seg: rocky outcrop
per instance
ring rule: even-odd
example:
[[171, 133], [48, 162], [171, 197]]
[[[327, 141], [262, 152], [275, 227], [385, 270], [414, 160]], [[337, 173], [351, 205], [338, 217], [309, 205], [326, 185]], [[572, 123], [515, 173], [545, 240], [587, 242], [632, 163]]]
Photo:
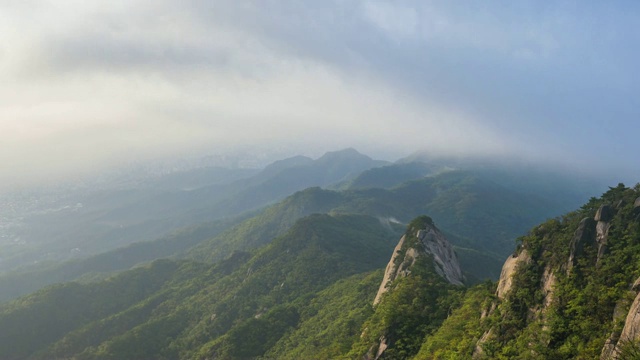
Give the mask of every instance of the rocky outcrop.
[[640, 197], [639, 197], [635, 200], [634, 204], [634, 208], [636, 208], [640, 207]]
[[609, 220], [597, 220], [598, 218], [603, 219], [607, 217], [599, 217], [600, 209], [594, 220], [598, 221], [596, 225], [596, 240], [598, 248], [598, 252], [597, 257], [596, 264], [597, 266], [607, 250], [608, 234], [609, 230], [611, 225], [610, 226]]
[[638, 292], [640, 289], [640, 278], [636, 280], [631, 290], [637, 294], [626, 316], [624, 326], [619, 336], [612, 335], [606, 342], [601, 354], [601, 360], [620, 359], [621, 351], [622, 347], [626, 345], [640, 340], [640, 295]]
[[597, 244], [595, 234], [596, 223], [594, 219], [586, 217], [582, 219], [577, 228], [570, 244], [570, 253], [567, 265], [567, 272], [570, 272], [579, 257], [583, 254], [586, 247], [589, 246], [596, 246]]
[[[594, 221], [596, 221], [595, 233], [595, 240], [598, 248], [597, 254], [596, 265], [598, 266], [602, 258], [607, 250], [608, 234], [610, 227], [610, 222], [613, 218], [615, 214], [615, 210], [609, 205], [601, 205], [597, 211], [594, 217]], [[622, 201], [620, 201], [615, 208], [618, 208], [622, 205]]]
[[[500, 300], [504, 300], [512, 287], [513, 281], [513, 276], [519, 267], [523, 265], [529, 264], [532, 260], [530, 255], [526, 249], [521, 249], [519, 252], [515, 253], [507, 258], [502, 268], [496, 291], [496, 295]], [[484, 332], [484, 333], [476, 343], [472, 355], [472, 359], [479, 359], [484, 357], [482, 346], [486, 341], [492, 337], [493, 333], [493, 329], [491, 328]], [[481, 319], [491, 315], [498, 305], [498, 302], [493, 301], [489, 307], [481, 312]]]
[[553, 293], [556, 282], [556, 277], [554, 272], [550, 266], [546, 266], [543, 273], [542, 278], [542, 287], [544, 299], [543, 306], [543, 311], [540, 313], [544, 313], [544, 310], [549, 308], [553, 300]]
[[597, 211], [595, 216], [594, 219], [596, 221], [608, 222], [613, 218], [614, 214], [614, 212], [610, 205], [602, 205]]
[[496, 294], [499, 299], [504, 299], [506, 295], [512, 287], [512, 278], [519, 264], [525, 263], [525, 264], [530, 262], [531, 258], [526, 249], [522, 249], [518, 254], [514, 254], [507, 259], [503, 265], [500, 277], [498, 283]]
[[[395, 279], [410, 274], [412, 267], [420, 256], [432, 256], [434, 263], [435, 271], [450, 283], [457, 285], [463, 285], [464, 278], [456, 255], [451, 245], [443, 234], [434, 225], [427, 225], [424, 229], [420, 229], [414, 234], [407, 234], [402, 237], [395, 248], [392, 256], [386, 268], [382, 283], [381, 283], [373, 303], [375, 306], [380, 302], [382, 295], [388, 291], [391, 284]], [[406, 246], [408, 235], [417, 239], [416, 246]]]
[[398, 269], [398, 267], [403, 265], [404, 261], [400, 262], [399, 259], [406, 237], [407, 236], [402, 236], [399, 242], [394, 249], [393, 254], [389, 262], [386, 267], [384, 276], [374, 300], [373, 305], [377, 305], [380, 300], [382, 295], [388, 290], [388, 286], [398, 277], [398, 275], [402, 273], [403, 269]]
[[[382, 300], [384, 294], [393, 290], [391, 287], [395, 280], [409, 275], [414, 271], [418, 271], [415, 266], [419, 259], [429, 259], [433, 261], [421, 262], [419, 264], [433, 264], [433, 271], [448, 282], [455, 285], [463, 285], [464, 278], [455, 252], [446, 238], [434, 225], [430, 218], [423, 216], [412, 221], [407, 231], [395, 248], [389, 262], [386, 267], [384, 276], [373, 303], [374, 306], [378, 305]], [[388, 338], [388, 330], [384, 330], [377, 339], [376, 343], [372, 345], [364, 356], [365, 360], [376, 360], [384, 357], [384, 353], [392, 345], [395, 340]], [[420, 271], [426, 270], [421, 267]], [[364, 331], [361, 337], [365, 335]]]
[[472, 353], [472, 359], [475, 360], [484, 358], [484, 351], [482, 347], [482, 345], [488, 341], [493, 335], [493, 333], [492, 329], [489, 329], [489, 330], [485, 332], [477, 342], [474, 347], [474, 349]]
[[442, 233], [436, 227], [429, 227], [419, 231], [416, 235], [424, 247], [425, 251], [433, 256], [436, 272], [452, 284], [459, 285], [463, 285], [463, 280], [464, 278], [456, 255], [451, 245]]

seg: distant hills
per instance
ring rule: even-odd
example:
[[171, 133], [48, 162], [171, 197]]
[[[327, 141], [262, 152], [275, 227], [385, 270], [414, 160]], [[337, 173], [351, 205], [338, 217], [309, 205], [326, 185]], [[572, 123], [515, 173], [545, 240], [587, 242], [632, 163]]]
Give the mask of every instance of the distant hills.
[[574, 359], [582, 358], [631, 359], [638, 350], [637, 324], [640, 224], [640, 189], [620, 185], [561, 218], [548, 220], [521, 237], [517, 251], [508, 257], [498, 282], [461, 285], [458, 264], [444, 235], [427, 216], [418, 217], [404, 227], [366, 215], [316, 214], [301, 218], [284, 233], [262, 247], [248, 252], [237, 251], [214, 264], [191, 261], [158, 260], [102, 281], [84, 284], [70, 283], [52, 286], [0, 307], [0, 357], [12, 359], [40, 359], [63, 358], [92, 359], [134, 358], [175, 359], [319, 358], [416, 359], [455, 358], [491, 359], [495, 358]]
[[[315, 213], [346, 213], [365, 214], [393, 222], [405, 223], [418, 214], [430, 214], [455, 245], [464, 268], [476, 278], [498, 278], [500, 260], [513, 249], [513, 239], [537, 222], [559, 214], [582, 201], [586, 185], [574, 186], [567, 175], [560, 176], [536, 170], [518, 169], [514, 171], [497, 167], [451, 163], [456, 166], [469, 166], [470, 170], [456, 169], [442, 161], [402, 160], [393, 164], [374, 160], [351, 149], [328, 153], [315, 160], [300, 156], [277, 161], [260, 171], [237, 170], [221, 170], [219, 175], [212, 169], [196, 169], [135, 182], [128, 182], [93, 193], [84, 193], [63, 200], [67, 202], [84, 201], [82, 208], [37, 215], [25, 220], [35, 243], [13, 257], [7, 252], [1, 264], [6, 267], [53, 249], [44, 259], [51, 259], [0, 276], [0, 284], [5, 290], [0, 296], [0, 301], [10, 299], [53, 283], [78, 279], [86, 281], [107, 276], [111, 272], [125, 270], [137, 264], [165, 257], [190, 258], [202, 261], [218, 261], [236, 250], [249, 250], [263, 245], [285, 232], [300, 218]], [[260, 207], [301, 189], [306, 189], [264, 210]], [[63, 260], [71, 255], [77, 259], [67, 263], [53, 260], [61, 256]], [[195, 184], [209, 184], [189, 191], [183, 189]], [[332, 190], [306, 187], [318, 184]], [[170, 231], [176, 235], [162, 235]]]
[[[0, 358], [17, 359], [75, 358], [80, 359], [151, 358], [155, 359], [362, 358], [509, 358], [533, 354], [541, 358], [589, 358], [606, 351], [609, 358], [630, 348], [625, 344], [633, 339], [622, 320], [633, 300], [631, 282], [640, 275], [636, 268], [640, 190], [619, 185], [598, 198], [585, 199], [583, 193], [594, 184], [543, 170], [420, 160], [387, 163], [373, 160], [350, 148], [315, 159], [296, 157], [279, 161], [258, 172], [212, 177], [209, 185], [186, 191], [173, 188], [179, 184], [207, 184], [206, 170], [191, 177], [185, 173], [140, 183], [141, 189], [116, 189], [88, 196], [109, 211], [85, 213], [72, 221], [88, 221], [79, 231], [88, 231], [93, 227], [92, 216], [130, 219], [131, 223], [150, 206], [148, 216], [174, 229], [152, 240], [132, 242], [120, 247], [70, 261], [50, 262], [0, 275]], [[64, 227], [62, 211], [42, 223]], [[588, 202], [578, 210], [561, 216], [563, 210], [577, 202]], [[132, 236], [142, 223], [121, 230]], [[239, 176], [225, 183], [221, 178]]]
[[303, 157], [295, 157], [279, 161], [258, 172], [240, 169], [200, 168], [138, 181], [119, 182], [114, 180], [111, 184], [102, 184], [100, 189], [71, 189], [65, 192], [48, 195], [53, 199], [44, 204], [40, 199], [45, 195], [39, 195], [27, 209], [17, 214], [11, 213], [16, 222], [15, 226], [8, 230], [6, 235], [20, 240], [25, 246], [9, 243], [4, 249], [0, 263], [0, 272], [16, 269], [27, 264], [66, 260], [75, 257], [85, 257], [143, 240], [152, 240], [181, 227], [233, 216], [271, 204], [297, 191], [313, 186], [326, 186], [349, 179], [363, 171], [387, 163], [372, 159], [351, 149], [328, 153], [316, 160]]
[[300, 220], [290, 230], [253, 255], [238, 253], [215, 265], [187, 262], [156, 261], [145, 267], [129, 271], [102, 282], [84, 285], [70, 283], [45, 289], [1, 309], [0, 324], [4, 336], [0, 337], [0, 355], [5, 358], [56, 358], [78, 356], [82, 358], [173, 358], [204, 357], [213, 352], [223, 358], [256, 356], [265, 351], [304, 317], [308, 302], [319, 292], [341, 279], [377, 269], [384, 265], [397, 239], [397, 231], [385, 228], [376, 218], [351, 215], [314, 215]]

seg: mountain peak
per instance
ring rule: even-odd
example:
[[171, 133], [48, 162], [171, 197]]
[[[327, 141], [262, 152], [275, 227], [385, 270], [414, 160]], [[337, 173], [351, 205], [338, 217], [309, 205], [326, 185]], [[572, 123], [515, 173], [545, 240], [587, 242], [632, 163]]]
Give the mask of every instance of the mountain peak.
[[327, 161], [334, 161], [338, 159], [354, 159], [358, 158], [360, 159], [373, 160], [369, 157], [359, 152], [355, 148], [350, 147], [345, 149], [340, 150], [327, 152], [316, 160], [320, 162]]
[[378, 304], [383, 294], [389, 291], [391, 283], [397, 278], [409, 275], [412, 271], [414, 266], [419, 258], [427, 256], [433, 259], [433, 270], [448, 282], [455, 285], [463, 285], [464, 278], [457, 257], [450, 243], [435, 225], [429, 216], [420, 216], [410, 223], [404, 236], [400, 239], [386, 268], [384, 277], [374, 301], [374, 305]]
[[303, 165], [306, 165], [314, 161], [310, 158], [302, 155], [298, 155], [292, 157], [276, 161], [266, 166], [263, 172], [276, 172], [286, 168]]

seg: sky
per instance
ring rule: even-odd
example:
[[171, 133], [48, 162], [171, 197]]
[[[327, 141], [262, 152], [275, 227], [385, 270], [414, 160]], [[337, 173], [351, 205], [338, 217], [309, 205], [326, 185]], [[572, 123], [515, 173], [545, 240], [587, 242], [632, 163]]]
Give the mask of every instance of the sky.
[[0, 187], [61, 176], [143, 159], [241, 152], [258, 156], [313, 155], [350, 146], [373, 157], [393, 160], [421, 149], [436, 155], [508, 158], [564, 166], [567, 170], [614, 173], [627, 181], [640, 182], [640, 3], [635, 1], [374, 1], [370, 0], [330, 1], [92, 0], [1, 0], [0, 11]]

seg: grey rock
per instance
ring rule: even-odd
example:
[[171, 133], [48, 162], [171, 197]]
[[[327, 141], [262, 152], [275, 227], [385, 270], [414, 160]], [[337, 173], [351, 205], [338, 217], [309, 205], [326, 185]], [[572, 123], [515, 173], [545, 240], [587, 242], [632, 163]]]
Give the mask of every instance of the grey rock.
[[425, 250], [433, 256], [436, 267], [435, 268], [436, 272], [452, 284], [457, 285], [463, 285], [464, 277], [457, 257], [451, 245], [442, 233], [434, 227], [429, 227], [421, 240]]
[[530, 262], [531, 258], [526, 249], [522, 249], [519, 254], [515, 254], [509, 257], [505, 262], [502, 268], [496, 292], [497, 297], [501, 299], [505, 299], [506, 295], [510, 290], [512, 286], [512, 278], [516, 271], [517, 267], [521, 264], [526, 264]]
[[574, 236], [570, 244], [570, 254], [567, 266], [567, 271], [570, 272], [576, 261], [576, 259], [582, 255], [586, 246], [597, 246], [595, 232], [596, 222], [591, 218], [585, 217], [587, 218], [582, 219], [574, 234]]
[[423, 256], [432, 256], [435, 264], [435, 271], [449, 282], [456, 285], [463, 285], [464, 277], [457, 257], [451, 245], [443, 234], [435, 227], [435, 226], [429, 225], [424, 229], [419, 229], [414, 236], [421, 242], [423, 250], [412, 247], [403, 250], [403, 246], [407, 240], [406, 235], [402, 237], [395, 248], [392, 256], [385, 270], [384, 277], [374, 300], [373, 305], [377, 305], [381, 299], [382, 295], [388, 291], [391, 284], [395, 279], [409, 274], [418, 257]]
[[597, 211], [595, 216], [594, 219], [596, 221], [600, 221], [607, 222], [611, 220], [613, 218], [614, 212], [610, 205], [602, 205]]
[[[620, 345], [631, 342], [634, 342], [640, 340], [640, 294], [638, 294], [634, 300], [627, 314], [624, 327], [615, 345], [613, 345], [614, 340], [610, 338], [605, 345], [601, 354], [601, 359], [619, 359], [620, 351]], [[634, 284], [634, 285], [640, 282], [639, 278]]]
[[599, 265], [601, 260], [604, 256], [607, 250], [608, 234], [611, 224], [608, 222], [602, 221], [598, 221], [596, 228], [596, 241], [598, 245], [598, 253], [596, 263], [596, 265]]

